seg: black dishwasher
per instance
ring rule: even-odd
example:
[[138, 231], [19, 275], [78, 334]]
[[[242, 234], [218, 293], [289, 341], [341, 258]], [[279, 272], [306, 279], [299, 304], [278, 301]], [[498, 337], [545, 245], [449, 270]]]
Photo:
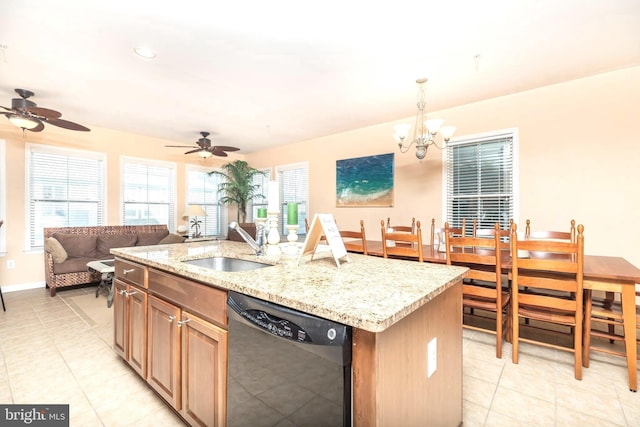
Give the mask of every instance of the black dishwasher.
[[346, 427], [351, 425], [351, 327], [238, 293], [229, 292], [228, 297], [228, 365], [227, 426], [232, 427], [255, 427], [280, 425]]

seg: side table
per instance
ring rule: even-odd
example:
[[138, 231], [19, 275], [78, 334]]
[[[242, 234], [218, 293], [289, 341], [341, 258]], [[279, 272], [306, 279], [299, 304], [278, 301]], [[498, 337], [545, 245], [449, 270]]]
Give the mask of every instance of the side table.
[[114, 292], [113, 285], [113, 280], [115, 269], [114, 260], [103, 260], [101, 261], [90, 261], [87, 265], [88, 270], [101, 273], [101, 281], [96, 291], [96, 298], [98, 297], [101, 290], [107, 291], [107, 306], [110, 307], [113, 303]]

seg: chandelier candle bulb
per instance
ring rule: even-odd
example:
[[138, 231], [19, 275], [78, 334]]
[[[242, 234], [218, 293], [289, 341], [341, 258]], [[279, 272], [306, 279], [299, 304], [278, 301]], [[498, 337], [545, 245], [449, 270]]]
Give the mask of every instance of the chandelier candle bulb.
[[277, 181], [270, 181], [268, 189], [268, 212], [279, 212], [279, 187]]
[[287, 212], [287, 224], [290, 225], [298, 225], [298, 204], [296, 203], [288, 203], [287, 206], [288, 211]]
[[267, 218], [267, 208], [262, 207], [257, 209], [257, 218]]

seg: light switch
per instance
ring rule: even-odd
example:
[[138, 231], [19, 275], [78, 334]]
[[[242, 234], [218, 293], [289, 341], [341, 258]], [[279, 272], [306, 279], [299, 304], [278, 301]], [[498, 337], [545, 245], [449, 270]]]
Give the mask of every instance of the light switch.
[[435, 372], [437, 368], [437, 337], [435, 337], [428, 343], [427, 356], [427, 373], [429, 379]]

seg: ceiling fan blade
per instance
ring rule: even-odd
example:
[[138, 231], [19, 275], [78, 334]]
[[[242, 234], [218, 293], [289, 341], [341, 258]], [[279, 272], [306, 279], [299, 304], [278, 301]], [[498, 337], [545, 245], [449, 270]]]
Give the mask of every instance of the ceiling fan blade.
[[1, 106], [0, 107], [1, 108], [2, 108], [8, 111], [13, 111], [13, 110], [7, 107]]
[[195, 149], [194, 149], [190, 151], [183, 153], [185, 154], [189, 154], [199, 152], [203, 150], [201, 148], [197, 148]]
[[178, 148], [193, 148], [193, 146], [191, 145], [165, 145], [165, 147]]
[[41, 122], [41, 121], [37, 121], [40, 123], [35, 128], [31, 129], [29, 129], [29, 131], [34, 132], [42, 132], [40, 131], [44, 130], [44, 123]]
[[38, 116], [47, 118], [48, 119], [56, 119], [60, 118], [62, 114], [60, 112], [53, 110], [41, 107], [30, 107], [26, 109], [27, 112]]
[[228, 154], [226, 152], [217, 150], [212, 150], [210, 151], [213, 155], [223, 157], [228, 157]]
[[213, 150], [224, 151], [239, 151], [239, 148], [227, 146], [215, 146], [214, 145]]
[[90, 131], [90, 129], [82, 125], [69, 121], [61, 119], [55, 118], [50, 118], [52, 119], [46, 118], [46, 122], [56, 126], [71, 130], [78, 131]]

